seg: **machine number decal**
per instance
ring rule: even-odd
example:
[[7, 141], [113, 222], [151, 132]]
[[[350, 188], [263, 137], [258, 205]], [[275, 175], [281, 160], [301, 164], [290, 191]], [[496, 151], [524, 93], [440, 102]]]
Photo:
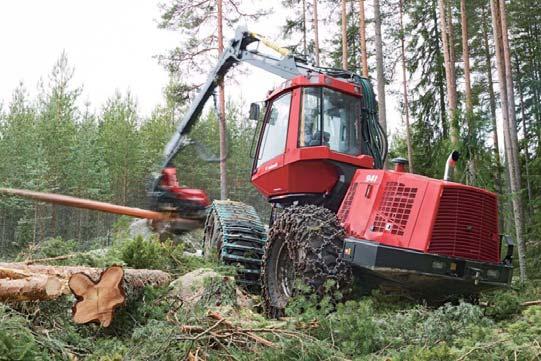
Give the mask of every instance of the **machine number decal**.
[[372, 175], [368, 174], [370, 175], [366, 175], [365, 182], [370, 183], [376, 183], [378, 178], [378, 175]]

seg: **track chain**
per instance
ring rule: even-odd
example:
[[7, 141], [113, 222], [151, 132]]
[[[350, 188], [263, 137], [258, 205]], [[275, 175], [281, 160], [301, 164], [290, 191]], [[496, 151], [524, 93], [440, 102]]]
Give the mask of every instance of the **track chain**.
[[267, 235], [265, 227], [253, 207], [240, 202], [230, 201], [214, 201], [209, 212], [205, 225], [204, 244], [204, 251], [205, 255], [216, 252], [220, 260], [225, 264], [237, 266], [237, 282], [250, 290], [256, 291], [260, 290], [260, 271]]

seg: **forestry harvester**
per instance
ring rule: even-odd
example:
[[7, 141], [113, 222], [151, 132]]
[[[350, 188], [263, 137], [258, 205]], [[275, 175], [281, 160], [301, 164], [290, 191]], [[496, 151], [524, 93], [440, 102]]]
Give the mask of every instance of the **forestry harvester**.
[[[489, 191], [452, 182], [448, 176], [458, 158], [456, 151], [450, 156], [444, 181], [406, 172], [405, 159], [394, 159], [394, 170], [383, 170], [387, 151], [386, 137], [377, 120], [377, 103], [369, 80], [347, 71], [310, 65], [304, 58], [293, 55], [261, 36], [239, 28], [229, 46], [223, 53], [166, 147], [162, 172], [153, 184], [150, 194], [155, 209], [205, 221], [205, 253], [216, 252], [225, 263], [239, 265], [239, 280], [247, 285], [261, 287], [267, 311], [271, 315], [279, 315], [296, 291], [295, 280], [299, 280], [321, 293], [327, 280], [333, 280], [336, 287], [348, 286], [355, 278], [364, 289], [379, 288], [404, 291], [419, 298], [441, 301], [458, 296], [475, 296], [482, 290], [509, 285], [512, 274], [511, 258], [513, 245], [508, 241], [506, 256], [501, 254], [503, 238], [499, 235], [497, 196]], [[188, 136], [204, 106], [228, 71], [242, 61], [285, 78], [285, 82], [268, 95], [261, 117], [259, 104], [250, 105], [250, 118], [258, 121], [254, 144], [254, 158], [251, 181], [273, 206], [268, 232], [252, 207], [239, 202], [227, 201], [210, 202], [204, 190], [180, 188], [172, 160], [180, 150], [192, 143]], [[273, 56], [258, 51], [260, 43], [280, 54]]]

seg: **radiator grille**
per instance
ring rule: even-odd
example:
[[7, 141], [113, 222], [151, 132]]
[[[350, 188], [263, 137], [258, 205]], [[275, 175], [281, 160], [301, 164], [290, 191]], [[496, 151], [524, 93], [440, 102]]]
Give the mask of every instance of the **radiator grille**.
[[497, 200], [495, 196], [486, 193], [468, 189], [447, 187], [443, 190], [428, 252], [468, 259], [499, 262], [499, 245]]
[[388, 182], [385, 187], [382, 201], [376, 214], [375, 220], [371, 231], [378, 232], [387, 232], [396, 235], [403, 235], [409, 219], [411, 211], [417, 192], [417, 188], [411, 187], [406, 187], [403, 183], [395, 182]]
[[340, 210], [339, 209], [338, 218], [343, 222], [345, 222], [348, 218], [351, 206], [358, 187], [358, 183], [353, 183], [350, 187], [347, 193], [342, 206]]

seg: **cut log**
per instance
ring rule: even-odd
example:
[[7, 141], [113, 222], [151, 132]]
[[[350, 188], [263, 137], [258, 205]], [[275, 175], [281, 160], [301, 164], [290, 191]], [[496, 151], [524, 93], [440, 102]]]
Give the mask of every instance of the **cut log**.
[[[68, 281], [73, 274], [82, 273], [89, 277], [93, 281], [97, 283], [104, 269], [87, 267], [78, 267], [72, 266], [68, 267], [37, 265], [28, 265], [24, 263], [0, 263], [0, 301], [50, 300], [69, 293]], [[170, 275], [165, 272], [157, 270], [135, 269], [124, 269], [124, 292], [129, 295], [141, 289], [145, 286], [160, 286], [170, 283]]]
[[[4, 268], [13, 270], [17, 270], [33, 274], [33, 273], [42, 274], [53, 276], [67, 280], [75, 273], [84, 273], [96, 282], [104, 269], [79, 266], [53, 266], [34, 264], [29, 265], [22, 263], [0, 263], [0, 269]], [[137, 269], [125, 269], [125, 286], [135, 288], [141, 288], [147, 285], [152, 286], [158, 286], [170, 283], [171, 277], [168, 273], [159, 270]]]
[[122, 285], [124, 274], [122, 267], [118, 266], [112, 266], [105, 270], [100, 276], [98, 282], [94, 282], [90, 277], [83, 273], [77, 273], [71, 276], [69, 282], [69, 286], [77, 301], [73, 308], [73, 318], [74, 322], [81, 324], [92, 322], [96, 322], [104, 327], [108, 327], [111, 323], [116, 308], [124, 304], [126, 297]]
[[15, 301], [44, 300], [50, 300], [55, 299], [65, 293], [65, 284], [60, 280], [58, 278], [45, 275], [34, 274], [23, 278], [0, 278], [0, 301], [8, 300]]

